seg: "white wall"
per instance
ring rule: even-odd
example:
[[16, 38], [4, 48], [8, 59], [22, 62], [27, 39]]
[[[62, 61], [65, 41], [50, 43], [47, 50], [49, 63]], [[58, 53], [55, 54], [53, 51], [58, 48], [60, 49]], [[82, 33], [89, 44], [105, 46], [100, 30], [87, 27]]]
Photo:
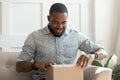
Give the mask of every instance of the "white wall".
[[109, 54], [115, 53], [117, 41], [117, 36], [116, 36], [117, 34], [118, 24], [117, 20], [118, 22], [117, 18], [118, 16], [116, 10], [117, 10], [116, 5], [116, 1], [114, 0], [96, 0], [95, 3], [95, 22], [96, 34], [95, 38], [96, 36], [96, 42], [97, 42], [102, 45], [104, 46], [108, 53]]
[[0, 35], [2, 32], [2, 11], [1, 13], [2, 9], [2, 3], [0, 3]]
[[116, 3], [117, 9], [116, 7], [117, 11], [116, 9], [118, 16], [117, 21], [118, 19], [118, 28], [117, 33], [118, 31], [117, 38], [117, 44], [116, 53], [118, 57], [118, 64], [120, 64], [120, 9], [119, 4], [120, 6], [120, 0], [117, 0]]
[[[2, 41], [3, 39], [2, 47], [2, 51], [5, 52], [13, 52], [15, 51], [20, 52], [26, 38], [28, 34], [32, 32], [41, 28], [42, 28], [48, 24], [47, 17], [49, 9], [52, 3], [59, 2], [60, 2], [64, 3], [67, 7], [69, 11], [70, 15], [69, 13], [68, 27], [76, 29], [80, 31], [85, 32], [86, 28], [84, 27], [88, 27], [86, 23], [88, 23], [88, 17], [86, 17], [88, 13], [87, 12], [89, 6], [88, 0], [78, 0], [80, 1], [75, 0], [71, 0], [67, 1], [63, 0], [48, 0], [50, 1], [42, 0], [3, 0], [2, 7], [2, 21]], [[73, 11], [74, 9], [74, 13]], [[82, 28], [83, 27], [85, 28]]]
[[2, 37], [1, 39], [2, 33], [2, 4], [0, 0], [0, 49], [2, 46]]

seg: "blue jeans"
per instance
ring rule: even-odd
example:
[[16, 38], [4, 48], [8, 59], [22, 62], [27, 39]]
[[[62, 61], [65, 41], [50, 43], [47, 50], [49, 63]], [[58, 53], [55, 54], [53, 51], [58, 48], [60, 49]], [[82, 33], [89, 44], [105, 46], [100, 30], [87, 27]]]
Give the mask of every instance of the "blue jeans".
[[41, 79], [39, 80], [45, 80], [45, 78]]

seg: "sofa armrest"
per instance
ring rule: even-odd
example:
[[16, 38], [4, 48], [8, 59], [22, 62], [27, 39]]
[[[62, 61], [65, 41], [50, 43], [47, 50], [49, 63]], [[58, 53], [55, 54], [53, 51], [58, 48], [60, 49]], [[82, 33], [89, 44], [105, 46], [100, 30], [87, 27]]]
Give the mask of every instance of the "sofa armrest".
[[25, 73], [19, 72], [19, 74], [16, 70], [16, 61], [19, 54], [20, 53], [16, 53], [10, 52], [12, 53], [8, 52], [10, 53], [0, 53], [0, 60], [1, 58], [0, 63], [0, 80], [32, 80], [32, 72]]
[[112, 73], [112, 69], [108, 68], [101, 67], [95, 66], [90, 66], [86, 68], [85, 67], [84, 74], [84, 80], [111, 80]]

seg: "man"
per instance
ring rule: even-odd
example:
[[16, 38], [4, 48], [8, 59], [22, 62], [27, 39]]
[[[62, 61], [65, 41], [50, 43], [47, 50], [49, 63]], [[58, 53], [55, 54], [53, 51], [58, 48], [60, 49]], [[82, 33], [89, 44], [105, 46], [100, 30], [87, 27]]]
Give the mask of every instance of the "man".
[[[18, 59], [16, 66], [16, 70], [19, 72], [26, 72], [33, 71], [33, 79], [36, 80], [45, 80], [45, 71], [47, 67], [56, 64], [73, 64], [77, 54], [78, 49], [79, 50], [83, 51], [88, 55], [81, 55], [78, 59], [76, 63], [77, 66], [81, 66], [81, 68], [82, 68], [86, 67], [89, 62], [90, 59], [104, 59], [107, 55], [103, 48], [89, 40], [89, 39], [79, 32], [67, 28], [67, 23], [68, 13], [67, 9], [65, 5], [61, 3], [56, 3], [52, 5], [50, 9], [48, 18], [49, 24], [44, 28], [37, 31], [32, 32], [28, 37], [25, 42], [21, 53]], [[88, 54], [92, 52], [94, 54]], [[33, 60], [33, 62], [30, 61]]]

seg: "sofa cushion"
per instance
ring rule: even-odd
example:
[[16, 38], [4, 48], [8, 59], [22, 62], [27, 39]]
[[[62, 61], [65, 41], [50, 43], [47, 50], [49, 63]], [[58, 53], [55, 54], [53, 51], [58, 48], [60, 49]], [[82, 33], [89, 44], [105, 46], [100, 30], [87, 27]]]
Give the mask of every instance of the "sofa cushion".
[[20, 53], [0, 53], [0, 80], [32, 80], [31, 73], [32, 72], [25, 73], [20, 72], [22, 73], [18, 73], [16, 70], [16, 61], [19, 54]]

